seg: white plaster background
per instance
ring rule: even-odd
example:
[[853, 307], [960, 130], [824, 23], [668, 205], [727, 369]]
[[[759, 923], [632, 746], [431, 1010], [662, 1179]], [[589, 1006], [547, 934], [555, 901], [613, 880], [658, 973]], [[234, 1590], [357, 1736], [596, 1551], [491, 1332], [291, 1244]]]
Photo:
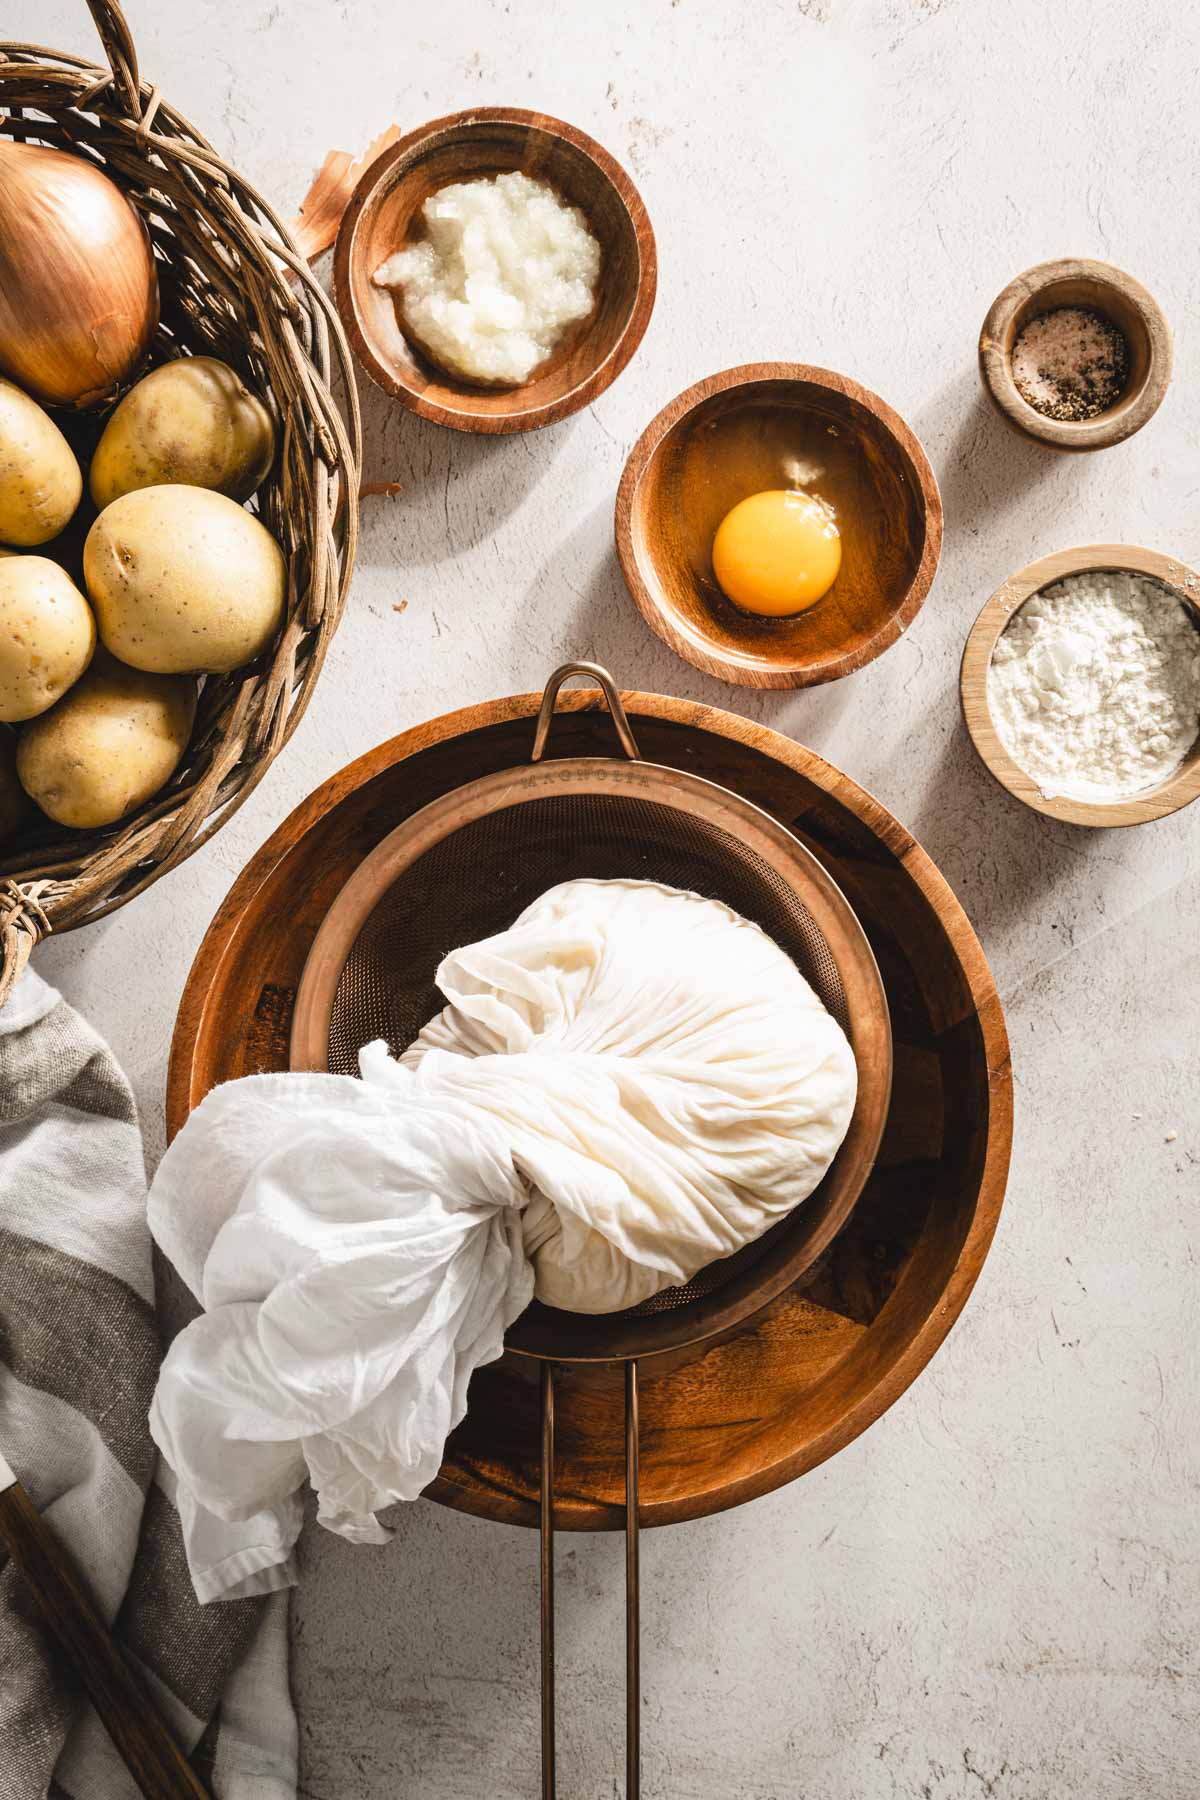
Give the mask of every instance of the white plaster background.
[[[182, 983], [204, 927], [247, 855], [318, 781], [384, 737], [445, 709], [534, 686], [567, 654], [600, 657], [624, 684], [703, 698], [773, 724], [842, 764], [914, 828], [955, 886], [984, 941], [1007, 1005], [1019, 1102], [1014, 1172], [996, 1244], [965, 1317], [917, 1386], [864, 1438], [802, 1482], [733, 1514], [649, 1536], [644, 1546], [646, 1800], [1191, 1800], [1200, 1784], [1197, 1697], [1197, 1029], [1200, 812], [1128, 833], [1072, 833], [1011, 804], [978, 768], [960, 725], [955, 677], [965, 630], [994, 586], [1029, 558], [1075, 542], [1133, 540], [1200, 562], [1195, 93], [1200, 17], [1171, 0], [800, 0], [641, 0], [635, 5], [442, 0], [434, 7], [327, 0], [128, 0], [144, 72], [285, 210], [297, 204], [323, 152], [475, 102], [536, 105], [591, 130], [634, 172], [659, 236], [658, 307], [635, 363], [591, 411], [547, 433], [486, 443], [414, 422], [364, 385], [368, 477], [403, 480], [403, 498], [369, 502], [349, 611], [306, 722], [253, 800], [209, 848], [112, 921], [47, 946], [39, 965], [109, 1036], [131, 1073], [156, 1154], [167, 1046]], [[800, 358], [850, 372], [887, 396], [925, 441], [943, 487], [947, 540], [935, 588], [907, 638], [864, 673], [816, 692], [760, 697], [700, 676], [652, 638], [626, 596], [611, 548], [611, 505], [625, 453], [658, 406], [704, 373], [755, 358]], [[382, 1554], [308, 1534], [293, 1636], [306, 1800], [521, 1800], [537, 1792], [536, 1537], [417, 1504]], [[1111, 257], [1149, 283], [1177, 328], [1177, 377], [1164, 409], [1138, 439], [1093, 458], [1053, 458], [1009, 436], [979, 399], [973, 346], [990, 298], [1021, 267], [1069, 252]], [[561, 1793], [600, 1800], [621, 1794], [621, 1562], [618, 1537], [570, 1538], [561, 1546]], [[4, 34], [90, 48], [82, 0], [9, 0]]]

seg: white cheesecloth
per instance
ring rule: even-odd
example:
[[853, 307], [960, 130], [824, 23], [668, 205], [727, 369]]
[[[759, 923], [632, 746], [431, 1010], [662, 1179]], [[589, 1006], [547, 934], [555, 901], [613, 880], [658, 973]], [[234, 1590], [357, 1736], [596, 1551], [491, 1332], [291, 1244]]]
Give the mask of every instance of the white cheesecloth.
[[472, 1370], [502, 1354], [504, 1332], [536, 1293], [549, 1304], [591, 1313], [625, 1309], [753, 1240], [813, 1191], [842, 1141], [855, 1103], [856, 1071], [849, 1042], [790, 960], [761, 930], [718, 903], [649, 883], [582, 880], [551, 888], [505, 932], [447, 956], [436, 978], [448, 1004], [397, 1062], [381, 1042], [363, 1049], [360, 1080], [321, 1073], [250, 1076], [210, 1092], [169, 1147], [150, 1192], [150, 1229], [206, 1310], [179, 1335], [164, 1362], [151, 1413], [151, 1432], [177, 1477], [197, 1590], [220, 1587], [221, 1523], [260, 1520], [265, 1574], [286, 1560], [300, 1525], [299, 1491], [307, 1475], [318, 1493], [320, 1522], [352, 1540], [379, 1542], [389, 1535], [374, 1515], [391, 1502], [415, 1498], [438, 1472], [447, 1435], [463, 1415]]

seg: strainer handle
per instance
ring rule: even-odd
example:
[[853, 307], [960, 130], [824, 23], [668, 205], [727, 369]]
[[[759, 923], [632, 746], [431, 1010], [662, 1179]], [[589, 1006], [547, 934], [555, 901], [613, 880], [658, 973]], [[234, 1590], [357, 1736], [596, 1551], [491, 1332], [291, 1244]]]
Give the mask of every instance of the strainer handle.
[[[540, 1540], [541, 1685], [541, 1800], [557, 1800], [554, 1599], [554, 1525], [555, 1403], [554, 1364], [543, 1361], [540, 1374], [541, 1425]], [[640, 1800], [640, 1744], [641, 1728], [639, 1526], [640, 1522], [638, 1374], [636, 1360], [625, 1363], [626, 1691], [626, 1800]]]
[[601, 690], [623, 752], [631, 760], [640, 760], [640, 753], [618, 690], [609, 672], [598, 664], [587, 662], [569, 662], [556, 669], [546, 684], [538, 716], [531, 759], [535, 763], [541, 760], [545, 751], [560, 689], [566, 680], [574, 676], [582, 676], [593, 680]]

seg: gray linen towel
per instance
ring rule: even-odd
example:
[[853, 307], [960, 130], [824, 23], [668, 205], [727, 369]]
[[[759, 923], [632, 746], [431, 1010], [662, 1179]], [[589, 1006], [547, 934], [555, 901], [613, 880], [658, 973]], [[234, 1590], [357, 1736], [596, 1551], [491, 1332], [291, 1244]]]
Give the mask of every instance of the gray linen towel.
[[[41, 978], [28, 970], [0, 1014], [0, 1444], [16, 1473], [88, 1578], [96, 1601], [217, 1800], [295, 1800], [297, 1727], [287, 1691], [286, 1594], [201, 1606], [193, 1592], [167, 1470], [160, 1471], [146, 1422], [160, 1357], [141, 1140], [131, 1091], [106, 1044]], [[92, 1711], [44, 1637], [17, 1573], [0, 1555], [0, 1800], [137, 1800], [137, 1790]]]

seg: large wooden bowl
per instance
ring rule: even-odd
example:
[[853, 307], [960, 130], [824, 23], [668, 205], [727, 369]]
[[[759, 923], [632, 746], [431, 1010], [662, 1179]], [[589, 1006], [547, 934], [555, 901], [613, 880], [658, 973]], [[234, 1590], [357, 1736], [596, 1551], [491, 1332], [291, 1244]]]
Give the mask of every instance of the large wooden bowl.
[[[620, 483], [615, 514], [616, 547], [626, 583], [645, 620], [680, 656], [708, 673], [737, 684], [766, 689], [790, 689], [829, 681], [865, 666], [896, 641], [913, 621], [934, 579], [942, 538], [942, 508], [937, 483], [923, 448], [909, 427], [880, 397], [848, 377], [809, 364], [763, 363], [732, 368], [698, 383], [671, 402], [649, 425], [631, 452]], [[830, 591], [806, 612], [783, 618], [754, 617], [731, 604], [713, 575], [711, 553], [715, 531], [729, 509], [755, 491], [794, 485], [787, 472], [794, 442], [809, 457], [838, 459], [843, 485], [828, 491], [814, 468], [810, 485], [838, 508], [843, 544], [842, 567]]]
[[[848, 1443], [888, 1408], [927, 1363], [961, 1311], [986, 1254], [1002, 1202], [1011, 1136], [1012, 1087], [1001, 1005], [978, 942], [951, 891], [912, 837], [874, 799], [808, 749], [728, 713], [657, 696], [625, 696], [643, 754], [725, 784], [788, 825], [833, 874], [867, 931], [888, 992], [894, 1043], [893, 1100], [877, 1165], [848, 1224], [813, 1270], [746, 1330], [645, 1386], [642, 1397], [641, 1520], [651, 1526], [701, 1516], [764, 1493], [800, 1475]], [[445, 716], [385, 744], [334, 776], [284, 823], [239, 877], [201, 944], [181, 1003], [168, 1077], [168, 1128], [172, 1135], [212, 1085], [247, 1073], [286, 1068], [295, 990], [317, 927], [351, 871], [406, 815], [467, 780], [528, 759], [539, 695], [525, 695]], [[431, 1498], [482, 1517], [536, 1525], [540, 1442], [537, 1386], [527, 1359], [507, 1357], [475, 1374], [468, 1415], [453, 1436]], [[559, 1381], [556, 1523], [566, 1529], [620, 1528], [624, 1518], [623, 1389], [606, 1371], [563, 1369]], [[592, 693], [562, 695], [555, 748], [567, 757], [605, 751], [608, 727]]]
[[[337, 306], [355, 352], [376, 384], [420, 417], [460, 430], [498, 435], [550, 425], [593, 402], [625, 367], [644, 335], [654, 303], [657, 275], [655, 239], [644, 205], [630, 177], [607, 151], [583, 132], [550, 116], [515, 108], [481, 107], [436, 120], [396, 141], [365, 170], [343, 215], [333, 255]], [[594, 311], [563, 338], [550, 357], [521, 385], [507, 388], [474, 386], [440, 369], [401, 328], [392, 292], [374, 285], [372, 274], [387, 258], [420, 233], [420, 210], [431, 194], [451, 183], [489, 177], [515, 169], [549, 184], [585, 214], [603, 255]]]
[[1179, 767], [1159, 786], [1105, 803], [1043, 793], [1036, 780], [1010, 757], [999, 737], [988, 703], [988, 671], [997, 641], [1018, 609], [1043, 589], [1074, 574], [1104, 570], [1126, 571], [1151, 577], [1172, 589], [1193, 615], [1200, 630], [1200, 573], [1174, 558], [1141, 546], [1107, 544], [1068, 548], [1036, 560], [1009, 577], [985, 604], [966, 639], [960, 674], [960, 694], [964, 718], [977, 753], [996, 782], [1033, 811], [1060, 822], [1087, 827], [1123, 827], [1149, 822], [1176, 812], [1200, 795], [1200, 733]]

